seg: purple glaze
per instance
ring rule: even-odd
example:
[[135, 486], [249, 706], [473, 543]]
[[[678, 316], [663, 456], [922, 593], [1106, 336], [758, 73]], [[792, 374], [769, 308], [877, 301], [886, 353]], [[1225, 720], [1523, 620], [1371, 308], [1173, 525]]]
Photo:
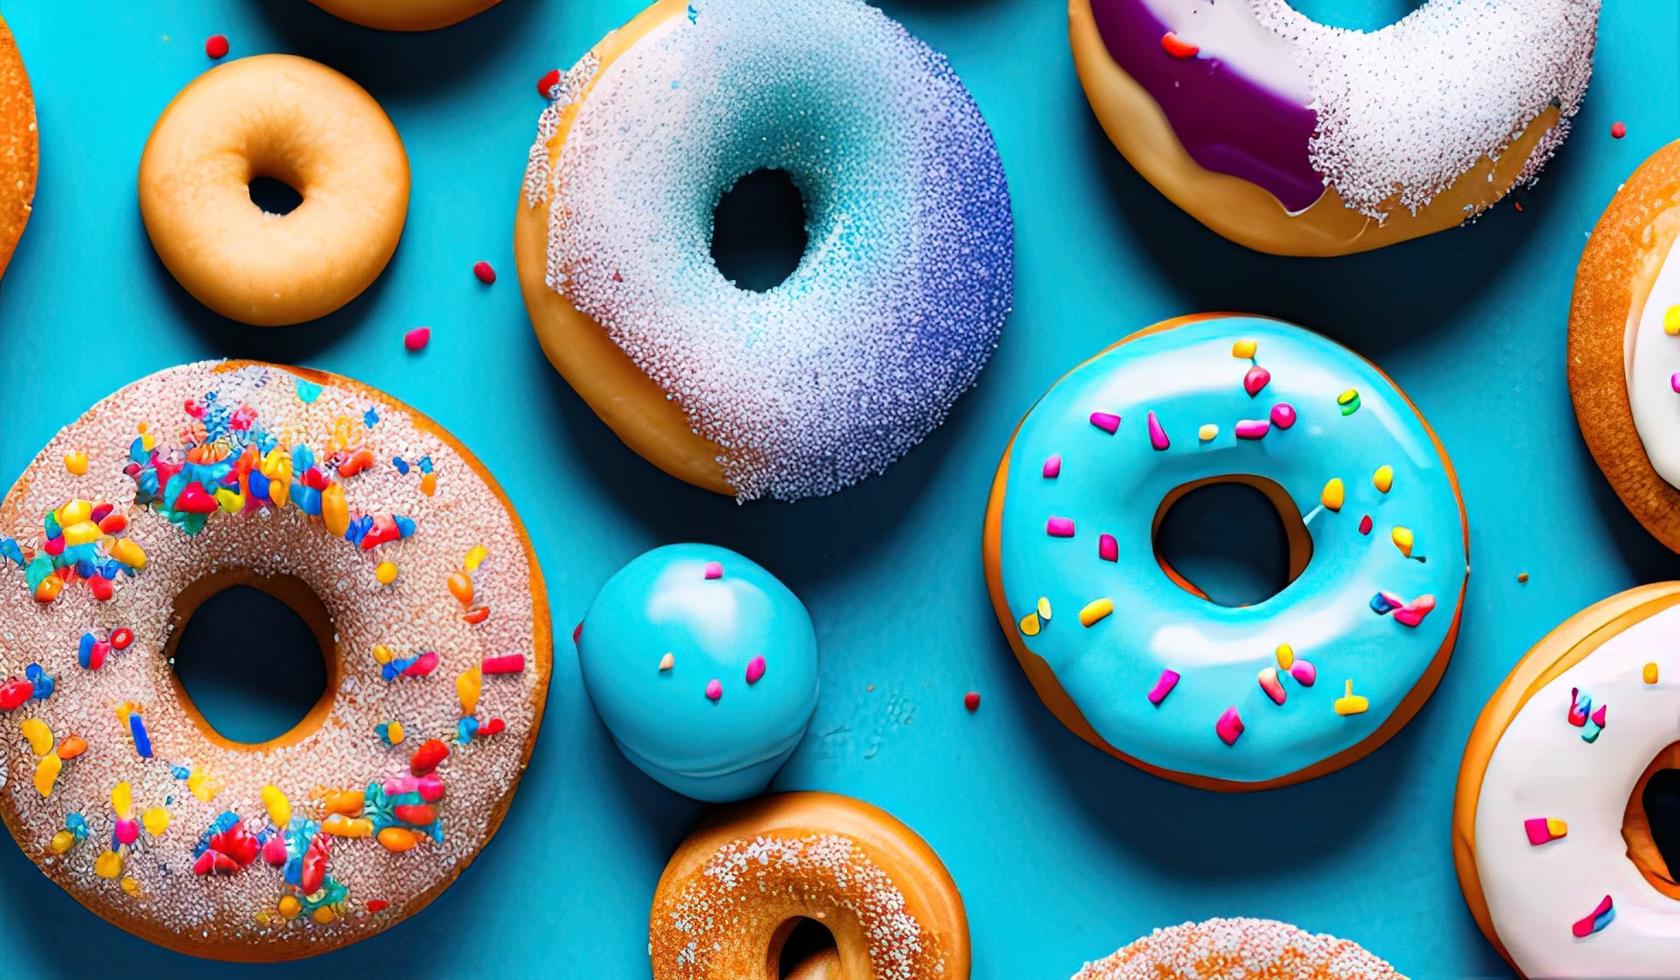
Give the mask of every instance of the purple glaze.
[[[1324, 178], [1308, 161], [1308, 143], [1316, 127], [1316, 111], [1254, 83], [1238, 66], [1215, 57], [1174, 58], [1163, 49], [1161, 39], [1172, 27], [1159, 19], [1142, 0], [1090, 0], [1096, 25], [1109, 54], [1160, 106], [1188, 154], [1205, 169], [1242, 178], [1271, 192], [1291, 213], [1307, 209], [1323, 194]], [[1182, 40], [1195, 44], [1194, 34], [1184, 34]]]

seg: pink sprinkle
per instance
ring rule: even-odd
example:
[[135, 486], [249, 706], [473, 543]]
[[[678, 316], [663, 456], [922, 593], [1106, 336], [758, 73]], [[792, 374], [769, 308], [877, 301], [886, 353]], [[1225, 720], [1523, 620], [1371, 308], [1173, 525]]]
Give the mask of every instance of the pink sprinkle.
[[1607, 705], [1600, 705], [1592, 714], [1591, 719], [1593, 723], [1601, 728], [1605, 727], [1607, 722]]
[[1149, 411], [1147, 415], [1147, 425], [1151, 446], [1157, 451], [1163, 451], [1169, 448], [1170, 444], [1169, 440], [1158, 420], [1155, 411]]
[[206, 41], [205, 48], [207, 56], [212, 59], [219, 59], [227, 55], [230, 49], [230, 43], [226, 36], [218, 34], [210, 36]]
[[714, 702], [720, 701], [723, 691], [721, 683], [718, 679], [714, 678], [708, 681], [705, 690], [705, 696], [710, 700]]
[[1099, 558], [1104, 561], [1117, 562], [1118, 556], [1118, 548], [1117, 541], [1112, 535], [1104, 533], [1099, 536], [1098, 548]]
[[1627, 130], [1625, 123], [1621, 121], [1615, 121], [1610, 128], [1610, 134], [1612, 138], [1620, 140], [1625, 137]]
[[1101, 412], [1095, 412], [1090, 415], [1091, 424], [1111, 435], [1117, 431], [1121, 419], [1119, 415]]
[[752, 658], [747, 665], [745, 673], [745, 680], [749, 685], [754, 684], [763, 677], [766, 667], [765, 659], [761, 654]]
[[117, 819], [114, 826], [114, 835], [118, 843], [124, 845], [133, 844], [138, 837], [139, 831], [139, 823], [132, 819]]
[[1270, 423], [1265, 420], [1241, 420], [1235, 424], [1235, 434], [1239, 439], [1256, 440], [1263, 438], [1270, 429]]
[[1062, 457], [1058, 454], [1047, 457], [1043, 464], [1042, 473], [1043, 477], [1047, 479], [1053, 479], [1058, 477], [1061, 471], [1062, 465]]
[[429, 327], [417, 327], [407, 332], [404, 336], [404, 347], [411, 352], [417, 352], [425, 348], [429, 343], [431, 332]]
[[1075, 533], [1075, 525], [1073, 520], [1069, 518], [1052, 516], [1047, 521], [1046, 529], [1048, 535], [1053, 537], [1072, 538]]
[[483, 658], [481, 665], [482, 673], [486, 675], [520, 673], [524, 671], [525, 659], [523, 654], [511, 654]]
[[1258, 683], [1267, 696], [1276, 704], [1281, 705], [1285, 703], [1286, 697], [1286, 691], [1282, 685], [1275, 668], [1268, 667], [1261, 670], [1258, 675]]
[[1157, 682], [1147, 695], [1149, 702], [1153, 705], [1159, 706], [1175, 687], [1181, 676], [1178, 672], [1164, 668]]
[[1373, 522], [1371, 516], [1367, 514], [1363, 516], [1359, 525], [1359, 532], [1363, 535], [1368, 535], [1371, 531], [1373, 527]]
[[437, 653], [429, 651], [424, 653], [412, 664], [402, 671], [403, 675], [413, 677], [426, 676], [436, 669], [439, 663], [439, 657]]
[[1273, 406], [1270, 412], [1271, 423], [1281, 430], [1287, 430], [1295, 424], [1297, 417], [1296, 411], [1291, 404], [1284, 402]]
[[723, 575], [723, 569], [721, 563], [716, 561], [709, 561], [705, 564], [704, 571], [704, 578], [707, 580], [713, 580], [720, 579]]
[[492, 265], [487, 261], [479, 261], [473, 267], [473, 275], [482, 283], [487, 284], [493, 284], [497, 279], [496, 273]]
[[1610, 919], [1609, 914], [1613, 909], [1613, 903], [1610, 895], [1606, 895], [1590, 914], [1579, 920], [1572, 925], [1572, 934], [1577, 938], [1583, 939], [1597, 932], [1609, 923]]
[[1677, 393], [1680, 393], [1680, 371], [1671, 375], [1671, 389]]
[[1534, 846], [1542, 845], [1550, 842], [1555, 839], [1551, 834], [1548, 819], [1542, 818], [1529, 818], [1524, 821], [1524, 827], [1529, 843]]
[[580, 639], [584, 624], [581, 620], [576, 626], [573, 631], [572, 638], [574, 645], [578, 643]]
[[971, 713], [977, 711], [981, 699], [979, 693], [971, 690], [964, 695], [964, 706]]
[[1404, 625], [1413, 628], [1417, 627], [1435, 606], [1436, 602], [1434, 595], [1423, 595], [1415, 599], [1404, 608], [1396, 610], [1393, 614], [1393, 618]]
[[557, 69], [552, 69], [539, 78], [536, 84], [537, 90], [544, 99], [552, 98], [551, 94], [555, 86], [559, 84], [562, 73]]
[[1304, 687], [1310, 687], [1314, 685], [1317, 674], [1316, 667], [1310, 662], [1304, 659], [1297, 658], [1290, 667], [1289, 673], [1296, 681]]
[[1232, 706], [1226, 709], [1216, 723], [1216, 732], [1221, 740], [1229, 746], [1233, 745], [1244, 731], [1244, 727], [1236, 707]]
[[1258, 365], [1252, 365], [1243, 377], [1243, 388], [1250, 397], [1254, 397], [1265, 388], [1271, 379], [1271, 373], [1265, 368]]

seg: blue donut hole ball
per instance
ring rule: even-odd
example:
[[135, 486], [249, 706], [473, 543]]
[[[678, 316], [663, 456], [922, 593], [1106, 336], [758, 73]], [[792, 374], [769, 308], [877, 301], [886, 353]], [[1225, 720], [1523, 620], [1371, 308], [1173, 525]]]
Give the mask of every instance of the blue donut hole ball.
[[818, 701], [818, 662], [815, 632], [810, 616], [798, 598], [770, 572], [736, 552], [710, 545], [678, 544], [653, 549], [630, 562], [604, 585], [587, 613], [577, 638], [582, 679], [596, 711], [626, 758], [655, 780], [683, 795], [710, 802], [733, 801], [760, 794], [802, 740]]

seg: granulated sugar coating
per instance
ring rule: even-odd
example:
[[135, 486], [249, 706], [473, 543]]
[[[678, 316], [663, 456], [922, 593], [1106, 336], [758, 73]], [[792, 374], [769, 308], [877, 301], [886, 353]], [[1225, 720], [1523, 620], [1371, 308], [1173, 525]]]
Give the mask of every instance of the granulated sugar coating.
[[[587, 59], [557, 87], [561, 106], [582, 95], [551, 175], [542, 173], [557, 108], [544, 117], [526, 194], [549, 202], [549, 285], [602, 327], [635, 364], [681, 405], [696, 432], [722, 447], [722, 472], [739, 497], [795, 499], [826, 494], [880, 472], [934, 429], [987, 361], [1012, 301], [1013, 231], [1006, 180], [988, 126], [947, 62], [878, 10], [855, 0], [695, 0], [685, 16], [667, 18], [595, 75]], [[806, 205], [807, 252], [785, 282], [763, 293], [738, 288], [719, 273], [710, 255], [712, 213], [734, 181], [758, 169], [783, 169], [799, 189]]]
[[1245, 980], [1249, 978], [1275, 980], [1374, 980], [1401, 976], [1393, 967], [1351, 942], [1308, 932], [1278, 921], [1249, 918], [1215, 919], [1157, 930], [1102, 960], [1086, 964], [1073, 980]]
[[1414, 212], [1430, 202], [1483, 157], [1496, 158], [1543, 110], [1556, 105], [1560, 122], [1541, 138], [1523, 168], [1520, 183], [1530, 181], [1563, 142], [1589, 85], [1600, 0], [1432, 0], [1390, 27], [1369, 33], [1320, 25], [1283, 0], [1246, 0], [1262, 23], [1292, 43], [1298, 68], [1305, 74], [1319, 121], [1309, 146], [1309, 160], [1350, 207], [1379, 220], [1396, 205]]
[[[494, 832], [514, 793], [540, 723], [552, 653], [546, 599], [532, 551], [517, 518], [477, 464], [452, 438], [389, 397], [343, 378], [256, 364], [202, 362], [160, 372], [108, 397], [51, 440], [0, 505], [0, 676], [12, 680], [0, 688], [0, 810], [19, 845], [53, 881], [117, 925], [174, 949], [229, 959], [280, 959], [320, 952], [374, 934], [417, 910], [453, 880]], [[330, 712], [265, 747], [214, 740], [177, 694], [166, 653], [177, 596], [195, 582], [205, 591], [242, 574], [300, 579], [325, 607], [336, 666]], [[244, 656], [244, 635], [221, 637], [228, 657]], [[470, 606], [457, 597], [453, 573], [470, 585]], [[395, 579], [382, 585], [376, 567], [395, 565]], [[26, 677], [35, 697], [14, 704]]]

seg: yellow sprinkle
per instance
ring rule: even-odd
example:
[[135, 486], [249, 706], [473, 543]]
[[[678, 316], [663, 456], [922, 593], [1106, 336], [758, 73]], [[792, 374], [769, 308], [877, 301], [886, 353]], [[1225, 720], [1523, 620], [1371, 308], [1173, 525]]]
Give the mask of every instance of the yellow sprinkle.
[[1555, 838], [1563, 837], [1567, 835], [1568, 826], [1566, 821], [1555, 818], [1546, 818], [1547, 829], [1550, 835]]
[[422, 476], [420, 483], [420, 488], [422, 493], [429, 497], [435, 494], [437, 484], [436, 473], [427, 473]]
[[92, 511], [92, 505], [90, 501], [78, 499], [72, 501], [60, 508], [57, 514], [58, 523], [63, 527], [90, 520]]
[[107, 850], [96, 859], [95, 868], [96, 875], [107, 880], [115, 879], [121, 874], [123, 863], [122, 857], [115, 851]]
[[405, 732], [400, 722], [396, 721], [391, 721], [387, 727], [387, 738], [391, 745], [395, 746], [401, 744], [405, 737]]
[[1041, 623], [1037, 613], [1029, 613], [1020, 620], [1019, 625], [1020, 630], [1023, 635], [1030, 637], [1038, 635], [1041, 629]]
[[1395, 545], [1403, 555], [1410, 558], [1414, 541], [1412, 532], [1409, 528], [1397, 525], [1392, 530], [1391, 537]]
[[350, 817], [340, 813], [333, 813], [328, 815], [322, 824], [322, 831], [332, 836], [356, 838], [367, 838], [373, 835], [372, 821], [368, 818]]
[[119, 563], [136, 571], [144, 569], [147, 563], [147, 557], [143, 549], [130, 538], [118, 538], [110, 541], [107, 547], [108, 556]]
[[1251, 359], [1256, 355], [1257, 349], [1257, 341], [1250, 339], [1243, 339], [1235, 342], [1232, 348], [1232, 356], [1238, 358]]
[[283, 830], [288, 826], [291, 818], [291, 805], [284, 793], [271, 783], [262, 787], [259, 793], [260, 798], [265, 807], [271, 823], [275, 828]]
[[1113, 601], [1107, 597], [1094, 600], [1083, 607], [1078, 615], [1081, 625], [1088, 628], [1110, 615], [1113, 611]]
[[1346, 405], [1355, 400], [1358, 396], [1357, 389], [1350, 388], [1339, 394], [1336, 399], [1338, 405]]
[[1345, 696], [1336, 699], [1333, 703], [1333, 709], [1337, 715], [1344, 717], [1364, 713], [1369, 709], [1369, 701], [1366, 697], [1353, 694], [1353, 681], [1350, 679], [1345, 682]]
[[139, 882], [131, 876], [126, 876], [121, 879], [120, 885], [125, 893], [132, 897], [138, 897], [140, 890]]
[[171, 822], [171, 814], [167, 809], [161, 806], [154, 806], [144, 811], [141, 821], [147, 832], [154, 837], [160, 836], [166, 832]]
[[63, 764], [60, 758], [56, 752], [50, 751], [41, 758], [34, 773], [34, 785], [37, 791], [43, 798], [50, 795]]
[[187, 786], [190, 792], [198, 799], [205, 802], [212, 800], [220, 791], [221, 785], [219, 780], [214, 780], [201, 771], [193, 770], [187, 778]]
[[1041, 620], [1048, 622], [1052, 619], [1052, 611], [1050, 602], [1047, 597], [1040, 597], [1037, 603], [1037, 612]]
[[666, 652], [660, 660], [658, 668], [659, 672], [665, 672], [671, 670], [674, 666], [674, 654], [670, 652]]
[[38, 756], [43, 756], [52, 750], [54, 743], [54, 738], [50, 728], [43, 722], [33, 717], [20, 722], [20, 730], [27, 740], [34, 754]]
[[1295, 655], [1292, 647], [1288, 644], [1280, 644], [1276, 649], [1276, 660], [1279, 669], [1287, 671], [1292, 667], [1295, 659]]
[[1671, 336], [1680, 335], [1680, 303], [1669, 307], [1665, 312], [1663, 319], [1663, 327], [1666, 333]]
[[372, 653], [376, 662], [382, 665], [391, 662], [394, 656], [392, 652], [388, 647], [381, 645], [376, 645], [373, 649]]
[[1643, 682], [1648, 685], [1653, 685], [1658, 682], [1659, 672], [1657, 663], [1653, 662], [1649, 662], [1644, 665], [1642, 673]]
[[327, 530], [336, 538], [342, 538], [348, 529], [349, 517], [346, 496], [343, 485], [339, 483], [332, 483], [321, 494], [321, 514]]
[[1330, 511], [1339, 512], [1345, 500], [1345, 487], [1343, 481], [1339, 478], [1332, 478], [1325, 485], [1321, 493], [1321, 504]]
[[127, 820], [132, 819], [132, 792], [130, 784], [125, 781], [117, 784], [113, 789], [111, 795], [111, 801], [113, 809], [119, 819]]
[[72, 451], [63, 457], [64, 466], [69, 473], [76, 476], [81, 476], [87, 473], [89, 465], [88, 458], [85, 452], [79, 451]]
[[1198, 430], [1198, 437], [1201, 442], [1207, 442], [1211, 441], [1217, 437], [1219, 432], [1219, 427], [1211, 423], [1207, 423], [1200, 426]]
[[390, 561], [385, 561], [376, 566], [375, 573], [376, 580], [383, 585], [390, 585], [395, 581], [398, 575], [398, 566]]
[[482, 688], [482, 667], [476, 665], [458, 675], [454, 684], [463, 716], [471, 716], [475, 714]]
[[279, 901], [278, 910], [283, 917], [289, 920], [294, 918], [301, 912], [301, 904], [295, 896], [289, 895], [283, 895]]
[[469, 573], [477, 570], [488, 555], [487, 549], [481, 545], [475, 545], [467, 554], [463, 564], [464, 569]]
[[271, 913], [265, 909], [259, 910], [253, 914], [253, 920], [258, 924], [262, 926], [267, 926], [271, 924], [272, 920]]
[[141, 436], [142, 449], [146, 452], [151, 452], [156, 446], [156, 438], [149, 433], [149, 425], [142, 421], [137, 427], [137, 433]]
[[1394, 475], [1392, 467], [1385, 464], [1377, 469], [1374, 473], [1372, 479], [1373, 484], [1378, 491], [1385, 494], [1389, 492], [1392, 486]]
[[316, 924], [323, 925], [329, 924], [337, 917], [331, 908], [327, 906], [322, 906], [315, 909], [311, 914], [311, 918]]
[[74, 834], [66, 828], [57, 832], [51, 840], [49, 847], [54, 854], [66, 854], [76, 842]]

